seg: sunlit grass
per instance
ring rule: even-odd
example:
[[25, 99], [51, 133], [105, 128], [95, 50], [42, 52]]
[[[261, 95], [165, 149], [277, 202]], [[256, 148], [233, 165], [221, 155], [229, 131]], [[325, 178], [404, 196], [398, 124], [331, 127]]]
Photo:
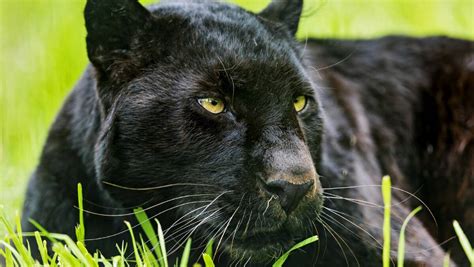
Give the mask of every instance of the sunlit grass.
[[457, 221], [455, 220], [453, 223], [453, 225], [455, 232], [462, 247], [472, 267], [473, 265], [474, 267], [474, 251], [470, 243], [470, 242]]
[[383, 235], [384, 239], [383, 246], [383, 252], [382, 256], [383, 262], [383, 267], [390, 267], [390, 259], [391, 225], [391, 181], [389, 176], [384, 176], [382, 179], [382, 194], [384, 205], [384, 212]]
[[404, 262], [405, 250], [405, 231], [407, 226], [409, 222], [422, 208], [423, 207], [419, 206], [411, 212], [410, 213], [404, 221], [401, 228], [400, 233], [397, 258], [398, 260], [397, 267], [403, 267]]

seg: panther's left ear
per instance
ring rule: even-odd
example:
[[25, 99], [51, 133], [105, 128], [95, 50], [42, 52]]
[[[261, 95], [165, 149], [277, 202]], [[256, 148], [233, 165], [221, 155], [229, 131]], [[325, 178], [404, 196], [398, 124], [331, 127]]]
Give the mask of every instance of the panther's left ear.
[[152, 22], [152, 14], [136, 0], [88, 0], [84, 11], [85, 23], [87, 31], [87, 49], [89, 58], [98, 72], [100, 73], [102, 78], [112, 80], [120, 79], [125, 80], [128, 73], [133, 72], [139, 63], [140, 59], [136, 52], [139, 48], [137, 44], [144, 43], [149, 43], [142, 40], [146, 35]]
[[303, 7], [303, 0], [273, 0], [265, 9], [258, 14], [259, 16], [272, 21], [284, 24], [288, 29], [292, 35], [295, 35], [297, 31], [299, 22]]

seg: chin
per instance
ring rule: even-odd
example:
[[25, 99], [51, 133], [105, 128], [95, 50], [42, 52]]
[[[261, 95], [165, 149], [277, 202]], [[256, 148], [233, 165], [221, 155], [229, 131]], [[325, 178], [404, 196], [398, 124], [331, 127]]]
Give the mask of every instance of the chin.
[[305, 238], [305, 234], [309, 234], [307, 230], [301, 227], [297, 227], [300, 228], [291, 230], [286, 228], [277, 231], [256, 233], [241, 239], [236, 239], [233, 243], [225, 244], [225, 249], [232, 259], [237, 260], [242, 259], [246, 260], [250, 258], [251, 262], [264, 263], [271, 263], [288, 250], [298, 242]]
[[313, 224], [322, 207], [322, 201], [318, 201], [319, 205], [314, 205], [315, 202], [302, 203], [294, 215], [287, 216], [284, 222], [271, 225], [266, 225], [255, 229], [246, 234], [241, 234], [228, 238], [228, 242], [224, 243], [224, 249], [232, 260], [244, 262], [248, 260], [254, 263], [268, 264], [272, 263], [283, 254], [289, 250], [292, 246], [305, 239], [316, 234]]

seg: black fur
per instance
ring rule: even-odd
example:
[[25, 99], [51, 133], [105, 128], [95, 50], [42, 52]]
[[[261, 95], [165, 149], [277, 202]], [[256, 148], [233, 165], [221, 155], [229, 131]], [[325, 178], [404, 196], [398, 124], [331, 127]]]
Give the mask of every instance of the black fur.
[[[222, 255], [216, 259], [221, 267], [232, 263], [263, 266], [297, 241], [317, 231], [321, 239], [316, 245], [290, 257], [288, 266], [309, 266], [315, 264], [327, 266], [354, 265], [379, 266], [381, 250], [371, 236], [381, 242], [382, 213], [380, 209], [326, 197], [324, 207], [345, 213], [359, 228], [322, 207], [322, 188], [327, 188], [326, 192], [380, 204], [380, 188], [374, 186], [335, 190], [330, 187], [378, 185], [383, 174], [390, 174], [397, 186], [413, 193], [420, 188], [419, 195], [433, 209], [439, 228], [435, 227], [429, 217], [410, 222], [407, 262], [438, 266], [446, 253], [437, 244], [452, 236], [450, 222], [459, 219], [469, 236], [473, 236], [474, 118], [474, 42], [442, 38], [415, 39], [403, 37], [391, 37], [369, 41], [308, 40], [304, 46], [293, 40], [302, 6], [302, 1], [275, 1], [260, 14], [253, 14], [230, 4], [173, 2], [156, 5], [147, 10], [133, 0], [89, 0], [85, 10], [88, 55], [92, 63], [66, 101], [50, 131], [40, 162], [30, 181], [23, 214], [23, 227], [27, 232], [35, 229], [27, 220], [33, 218], [50, 231], [73, 235], [78, 218], [76, 184], [83, 183], [85, 196], [87, 247], [92, 250], [99, 249], [108, 256], [116, 253], [115, 243], [128, 240], [128, 233], [123, 233], [125, 220], [136, 223], [130, 212], [137, 206], [145, 207], [149, 216], [156, 216], [166, 230], [182, 216], [198, 229], [192, 235], [196, 248], [217, 233], [216, 242]], [[287, 214], [260, 183], [289, 166], [299, 168], [314, 168], [321, 176], [294, 212]], [[226, 112], [216, 115], [207, 112], [196, 102], [199, 97], [220, 97], [227, 103]], [[419, 203], [412, 198], [393, 207], [394, 214], [402, 219]], [[293, 98], [305, 94], [310, 101], [304, 112], [297, 114], [293, 108]], [[340, 235], [350, 248], [337, 242], [320, 224], [319, 216]], [[463, 265], [466, 261], [452, 240], [443, 249], [454, 249], [454, 260]], [[401, 201], [409, 196], [396, 190], [394, 200]], [[394, 242], [402, 221], [394, 219]], [[183, 240], [170, 238], [169, 249], [181, 244]], [[169, 234], [180, 228], [174, 226]]]

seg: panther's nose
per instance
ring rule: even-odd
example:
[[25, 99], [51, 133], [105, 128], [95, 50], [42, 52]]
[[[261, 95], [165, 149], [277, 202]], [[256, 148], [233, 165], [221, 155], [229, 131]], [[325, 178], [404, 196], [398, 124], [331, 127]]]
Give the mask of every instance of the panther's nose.
[[308, 180], [302, 183], [294, 183], [281, 179], [265, 182], [265, 189], [271, 194], [278, 196], [281, 206], [287, 214], [291, 213], [297, 207], [299, 203], [312, 187], [314, 183], [313, 179]]

